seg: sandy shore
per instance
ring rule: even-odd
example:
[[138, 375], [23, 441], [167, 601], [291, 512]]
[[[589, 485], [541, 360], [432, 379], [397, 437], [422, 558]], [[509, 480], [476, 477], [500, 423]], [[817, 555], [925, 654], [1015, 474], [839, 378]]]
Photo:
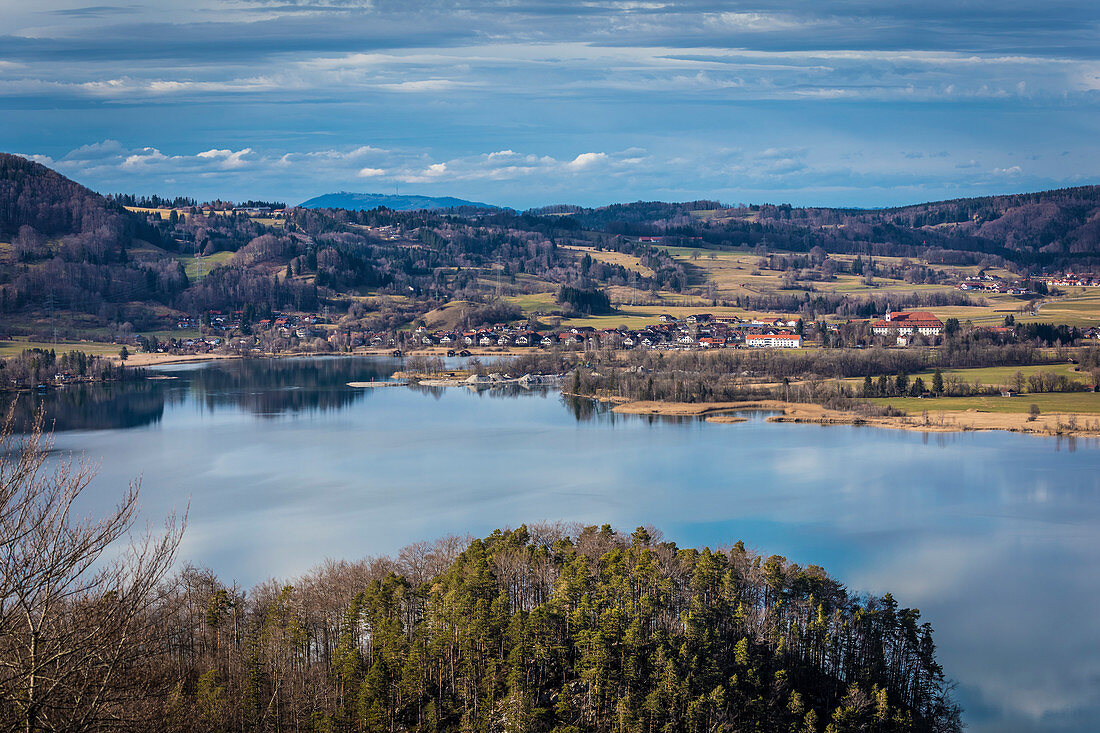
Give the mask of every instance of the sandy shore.
[[[389, 348], [370, 347], [357, 349], [351, 352], [289, 352], [276, 355], [254, 353], [247, 355], [216, 353], [192, 354], [149, 353], [139, 352], [131, 353], [125, 362], [125, 366], [144, 367], [168, 364], [198, 362], [225, 359], [248, 358], [287, 358], [313, 356], [390, 356], [395, 349]], [[472, 357], [509, 357], [529, 353], [531, 349], [491, 347], [473, 348], [466, 347]], [[447, 349], [436, 347], [406, 350], [403, 356], [446, 356]], [[123, 363], [117, 355], [104, 356], [117, 365]]]
[[708, 403], [684, 403], [635, 401], [618, 404], [612, 411], [625, 414], [683, 416], [697, 416], [716, 423], [742, 422], [746, 418], [736, 413], [748, 411], [766, 411], [778, 413], [767, 418], [769, 422], [807, 423], [825, 425], [864, 425], [885, 428], [929, 432], [951, 432], [999, 430], [1046, 436], [1100, 436], [1100, 417], [1093, 415], [1075, 415], [1071, 413], [1045, 413], [1033, 421], [1024, 413], [996, 413], [973, 410], [961, 411], [928, 411], [927, 415], [891, 417], [869, 416], [826, 408], [816, 404], [790, 403], [773, 400], [760, 400], [745, 402]]
[[[134, 353], [127, 358], [124, 364], [129, 367], [145, 367], [166, 364], [198, 362], [225, 359], [243, 358], [235, 354], [221, 354], [217, 353], [199, 354], [138, 353]], [[112, 363], [121, 364], [121, 360], [117, 357], [111, 357]]]

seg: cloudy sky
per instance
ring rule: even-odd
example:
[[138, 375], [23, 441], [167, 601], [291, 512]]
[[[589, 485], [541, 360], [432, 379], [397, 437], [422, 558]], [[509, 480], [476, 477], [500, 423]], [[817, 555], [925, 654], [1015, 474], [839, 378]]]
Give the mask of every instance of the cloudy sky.
[[1100, 182], [1100, 4], [1092, 0], [787, 0], [728, 2], [713, 0], [148, 0], [95, 5], [78, 0], [0, 0], [0, 149], [34, 157], [97, 190], [229, 198], [277, 198], [292, 203], [333, 190], [451, 195], [521, 208], [560, 202], [594, 204], [649, 199], [876, 206], [986, 193], [1022, 191]]

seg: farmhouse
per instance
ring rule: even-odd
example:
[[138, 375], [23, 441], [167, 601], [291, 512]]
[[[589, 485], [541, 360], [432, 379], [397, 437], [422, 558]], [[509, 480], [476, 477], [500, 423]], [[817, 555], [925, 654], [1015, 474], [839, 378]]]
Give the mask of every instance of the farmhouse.
[[887, 335], [893, 332], [900, 336], [917, 334], [929, 336], [938, 336], [942, 333], [944, 325], [933, 313], [922, 311], [913, 312], [887, 312], [885, 318], [872, 323], [871, 327], [873, 335]]
[[801, 342], [802, 338], [799, 334], [780, 333], [778, 334], [747, 334], [745, 337], [745, 345], [749, 347], [762, 348], [801, 348]]

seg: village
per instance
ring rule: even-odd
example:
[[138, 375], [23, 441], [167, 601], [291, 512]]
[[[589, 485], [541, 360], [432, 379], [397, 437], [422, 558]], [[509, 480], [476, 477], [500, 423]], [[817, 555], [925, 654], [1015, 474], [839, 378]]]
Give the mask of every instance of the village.
[[[454, 356], [534, 349], [611, 350], [647, 349], [673, 351], [739, 348], [766, 349], [799, 349], [814, 346], [864, 348], [872, 346], [904, 347], [941, 345], [947, 335], [963, 330], [974, 338], [1001, 344], [1018, 342], [1022, 337], [1011, 316], [1001, 325], [972, 325], [953, 318], [942, 319], [929, 310], [887, 312], [880, 319], [806, 322], [794, 316], [742, 317], [701, 312], [681, 317], [661, 313], [655, 323], [636, 328], [572, 325], [549, 328], [530, 321], [494, 324], [464, 329], [432, 329], [422, 324], [413, 328], [383, 331], [365, 330], [344, 325], [323, 314], [277, 312], [251, 322], [242, 311], [204, 313], [201, 318], [181, 318], [175, 322], [176, 330], [199, 331], [201, 335], [160, 339], [139, 335], [132, 337], [132, 345], [145, 352], [191, 354], [224, 351], [240, 354], [390, 352], [430, 351]], [[1067, 331], [1080, 341], [1100, 339], [1100, 328]]]
[[[806, 323], [797, 317], [745, 318], [700, 312], [682, 318], [662, 313], [655, 323], [639, 328], [600, 328], [578, 325], [547, 329], [535, 327], [530, 322], [498, 324], [459, 330], [431, 330], [425, 325], [394, 331], [359, 330], [332, 323], [324, 314], [276, 313], [249, 323], [241, 311], [226, 313], [211, 310], [199, 319], [181, 318], [175, 323], [178, 330], [200, 330], [202, 335], [158, 340], [138, 334], [132, 343], [142, 350], [163, 353], [200, 353], [222, 348], [256, 353], [319, 352], [349, 352], [357, 350], [445, 351], [453, 355], [467, 355], [472, 350], [514, 350], [558, 348], [589, 350], [602, 349], [706, 350], [731, 348], [798, 349], [813, 345], [889, 346], [938, 345], [949, 330], [961, 328], [956, 319], [943, 320], [928, 311], [889, 311], [880, 319], [834, 323], [822, 321]], [[974, 332], [1002, 343], [1014, 340], [1015, 326], [975, 327]], [[1081, 337], [1096, 337], [1090, 331]]]

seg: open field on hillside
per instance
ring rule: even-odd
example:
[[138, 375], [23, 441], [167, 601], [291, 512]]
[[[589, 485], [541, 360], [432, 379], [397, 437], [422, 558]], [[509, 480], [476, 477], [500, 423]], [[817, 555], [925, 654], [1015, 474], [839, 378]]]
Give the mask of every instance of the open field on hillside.
[[[1020, 322], [1048, 322], [1085, 328], [1100, 325], [1100, 288], [1069, 288], [1064, 295], [1046, 299], [1039, 305], [1038, 312], [1032, 314], [1031, 301], [1021, 297], [994, 293], [970, 293], [974, 301], [985, 301], [985, 305], [967, 306], [939, 306], [931, 309], [942, 319], [954, 317], [962, 321], [969, 320], [976, 325], [1001, 325], [1008, 314]], [[783, 273], [759, 267], [762, 256], [746, 250], [713, 251], [686, 247], [664, 247], [668, 252], [688, 269], [692, 276], [691, 289], [705, 292], [712, 284], [714, 297], [723, 300], [754, 293], [778, 292], [785, 293], [804, 292], [783, 289]], [[952, 285], [916, 284], [894, 279], [876, 277], [872, 285], [865, 284], [860, 276], [839, 273], [834, 280], [806, 283], [818, 292], [847, 293], [858, 296], [883, 295], [954, 290]], [[977, 266], [948, 266], [932, 264], [933, 268], [960, 277], [976, 275], [980, 270]], [[1011, 281], [1018, 277], [1004, 268], [988, 268], [985, 272]], [[907, 260], [895, 257], [875, 257], [878, 264], [900, 265]], [[831, 259], [848, 262], [855, 259], [855, 255], [830, 255]]]
[[215, 267], [224, 264], [230, 260], [235, 253], [226, 251], [222, 251], [209, 255], [197, 258], [192, 255], [181, 255], [176, 258], [184, 264], [186, 275], [191, 281], [200, 280]]
[[650, 268], [641, 265], [640, 259], [634, 255], [613, 251], [598, 251], [593, 247], [586, 247], [575, 245], [560, 245], [561, 249], [577, 252], [580, 258], [587, 254], [594, 260], [614, 265], [619, 265], [634, 270], [647, 277], [652, 276], [653, 272]]
[[[634, 305], [628, 304], [631, 293], [630, 288], [616, 287], [608, 289], [617, 312], [612, 314], [593, 316], [579, 316], [560, 320], [562, 326], [589, 326], [600, 329], [611, 328], [622, 326], [634, 329], [658, 323], [658, 317], [664, 313], [682, 320], [693, 313], [709, 313], [718, 317], [738, 317], [743, 319], [762, 318], [774, 319], [780, 316], [798, 318], [794, 314], [761, 313], [733, 307], [715, 306], [704, 299], [672, 293], [663, 292], [657, 295], [658, 302], [652, 302], [655, 297], [652, 293], [638, 291], [638, 299], [650, 302]], [[505, 300], [520, 307], [526, 316], [531, 317], [538, 313], [545, 313], [560, 309], [554, 291], [505, 297]]]
[[[521, 291], [525, 294], [533, 294], [540, 295], [557, 293], [560, 287], [559, 285], [526, 273], [518, 273], [510, 275], [503, 275], [500, 270], [484, 271], [480, 268], [464, 268], [478, 272], [477, 285], [486, 293], [505, 293]], [[452, 271], [447, 271], [447, 275], [456, 274], [462, 268], [456, 268]]]
[[188, 219], [191, 215], [188, 210], [184, 209], [154, 208], [134, 207], [127, 206], [126, 209], [133, 212], [149, 214], [157, 214], [163, 220], [169, 219], [172, 211], [176, 211], [177, 215], [181, 218]]
[[[127, 206], [126, 209], [132, 212], [148, 214], [156, 214], [163, 220], [169, 219], [172, 211], [176, 212], [177, 216], [183, 219], [187, 219], [191, 217], [188, 209], [155, 208], [137, 207]], [[286, 222], [285, 219], [278, 217], [264, 217], [250, 217], [251, 220], [262, 225], [274, 227], [285, 227]]]
[[642, 305], [636, 306], [620, 305], [616, 314], [563, 319], [562, 325], [575, 326], [592, 326], [596, 328], [612, 328], [622, 325], [632, 328], [636, 328], [657, 323], [659, 314], [669, 314], [681, 320], [694, 313], [709, 313], [717, 317], [730, 317], [735, 316], [745, 319], [750, 319], [757, 316], [774, 319], [784, 314], [758, 314], [732, 307], [712, 307], [708, 305], [690, 306], [658, 305]]
[[556, 301], [556, 297], [554, 293], [550, 292], [542, 292], [508, 297], [506, 300], [516, 305], [522, 309], [525, 315], [532, 315], [536, 313], [545, 312], [559, 308], [561, 307]]
[[[784, 290], [784, 272], [760, 267], [762, 256], [748, 251], [718, 251], [679, 247], [663, 247], [695, 277], [691, 285], [696, 288], [715, 285], [717, 298], [731, 298], [756, 291], [804, 292], [803, 290]], [[849, 274], [837, 274], [834, 280], [803, 282], [820, 292], [857, 294], [862, 295], [951, 290], [950, 285], [916, 284], [899, 280], [879, 277], [870, 285], [865, 284], [861, 276]], [[881, 263], [892, 258], [877, 258]], [[830, 256], [840, 261], [844, 257]]]

